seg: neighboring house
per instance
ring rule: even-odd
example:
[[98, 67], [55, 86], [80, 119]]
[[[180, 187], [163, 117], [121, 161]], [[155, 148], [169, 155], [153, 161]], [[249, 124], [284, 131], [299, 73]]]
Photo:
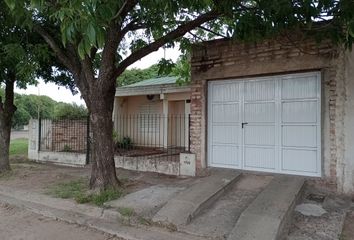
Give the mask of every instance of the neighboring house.
[[149, 79], [137, 83], [117, 88], [113, 115], [114, 127], [120, 138], [127, 137], [131, 139], [135, 146], [146, 147], [159, 147], [163, 148], [180, 147], [186, 149], [189, 147], [189, 122], [191, 89], [189, 85], [180, 86], [176, 84], [177, 77], [163, 77], [159, 78]]
[[312, 40], [301, 39], [293, 40], [280, 37], [255, 44], [244, 44], [229, 40], [218, 40], [207, 42], [194, 46], [191, 62], [192, 66], [191, 121], [191, 152], [196, 154], [197, 171], [207, 167], [216, 167], [318, 177], [322, 181], [317, 181], [338, 191], [347, 193], [354, 192], [354, 53], [333, 45], [328, 41], [319, 44]]

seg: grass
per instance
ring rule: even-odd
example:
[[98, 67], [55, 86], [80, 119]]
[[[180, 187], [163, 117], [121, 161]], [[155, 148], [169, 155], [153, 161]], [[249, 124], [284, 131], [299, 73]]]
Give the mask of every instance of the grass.
[[67, 199], [74, 199], [78, 203], [82, 204], [87, 203], [93, 204], [98, 206], [102, 206], [106, 202], [114, 200], [121, 197], [123, 194], [123, 190], [116, 190], [110, 189], [103, 191], [99, 193], [88, 193], [89, 191], [88, 184], [86, 179], [78, 179], [80, 180], [75, 180], [63, 183], [59, 183], [53, 186], [49, 189], [47, 193], [55, 197]]
[[139, 224], [143, 225], [150, 226], [152, 225], [152, 221], [148, 219], [141, 217], [139, 217], [138, 220]]
[[134, 209], [125, 207], [120, 207], [122, 208], [118, 208], [118, 211], [122, 216], [130, 218], [128, 217], [130, 217], [134, 215], [135, 213]]
[[10, 156], [19, 156], [19, 155], [23, 156], [27, 156], [28, 152], [28, 139], [15, 139], [10, 142]]

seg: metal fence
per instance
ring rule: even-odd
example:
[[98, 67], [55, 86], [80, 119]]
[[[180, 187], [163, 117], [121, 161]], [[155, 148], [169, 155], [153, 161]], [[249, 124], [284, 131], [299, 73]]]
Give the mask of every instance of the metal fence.
[[89, 121], [88, 117], [77, 119], [39, 119], [39, 151], [65, 152], [76, 152], [85, 153], [88, 149], [88, 143]]
[[[113, 138], [114, 142], [115, 154], [124, 157], [133, 157], [164, 158], [168, 160], [179, 159], [176, 157], [180, 152], [190, 152], [190, 133], [189, 129], [190, 123], [190, 115], [172, 115], [144, 114], [139, 114], [135, 115], [120, 115], [113, 118], [114, 126]], [[87, 163], [89, 162], [90, 156], [90, 130], [89, 117], [85, 117], [80, 119], [39, 119], [39, 151], [64, 152], [70, 152], [83, 153], [87, 154]]]
[[190, 115], [179, 115], [139, 114], [134, 115], [120, 115], [115, 117], [114, 122], [114, 137], [116, 154], [122, 156], [149, 156], [153, 155], [168, 156], [172, 156], [184, 152], [189, 152], [190, 148], [190, 134], [189, 130], [190, 120]]

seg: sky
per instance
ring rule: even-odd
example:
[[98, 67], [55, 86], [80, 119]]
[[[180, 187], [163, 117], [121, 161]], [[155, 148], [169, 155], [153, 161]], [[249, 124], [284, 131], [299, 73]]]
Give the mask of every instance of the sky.
[[[78, 93], [74, 97], [70, 90], [63, 87], [59, 87], [53, 83], [49, 83], [45, 84], [44, 82], [40, 80], [38, 86], [28, 86], [27, 89], [20, 89], [16, 88], [15, 91], [16, 93], [27, 94], [44, 95], [48, 96], [57, 101], [72, 103], [74, 102], [80, 105], [85, 105], [84, 101]], [[175, 63], [180, 54], [179, 50], [176, 48], [172, 49], [168, 49], [164, 52], [163, 48], [158, 50], [159, 51], [154, 52], [131, 65], [128, 69], [133, 68], [138, 68], [142, 69], [147, 68], [156, 63], [162, 58], [164, 57], [164, 53], [167, 59], [172, 59]]]

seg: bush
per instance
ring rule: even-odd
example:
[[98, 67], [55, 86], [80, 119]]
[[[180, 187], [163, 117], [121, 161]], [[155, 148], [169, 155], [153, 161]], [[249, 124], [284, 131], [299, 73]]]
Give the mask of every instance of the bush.
[[132, 139], [129, 137], [124, 137], [120, 143], [119, 144], [120, 147], [124, 149], [128, 149], [132, 148], [133, 144]]
[[127, 149], [131, 149], [133, 146], [133, 142], [131, 138], [129, 137], [123, 137], [121, 141], [120, 138], [120, 137], [118, 132], [114, 130], [112, 136], [115, 148], [118, 149], [118, 148]]
[[72, 149], [69, 145], [65, 144], [63, 150], [65, 152], [71, 152], [72, 150]]

